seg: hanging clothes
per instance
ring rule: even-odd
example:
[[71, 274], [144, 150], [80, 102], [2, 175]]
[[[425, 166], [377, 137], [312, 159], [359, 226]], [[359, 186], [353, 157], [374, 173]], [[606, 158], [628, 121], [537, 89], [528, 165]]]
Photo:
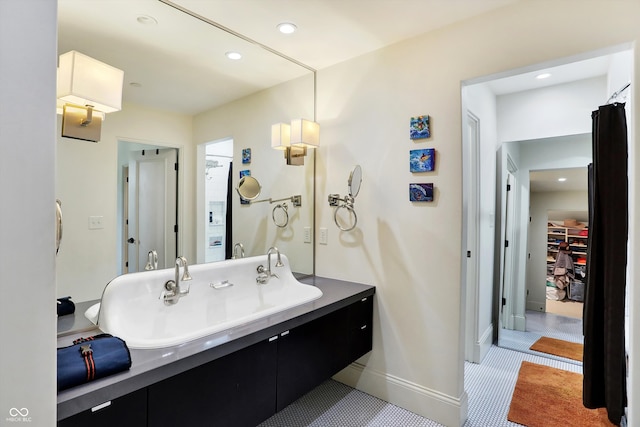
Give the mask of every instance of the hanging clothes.
[[557, 288], [562, 290], [569, 286], [570, 282], [575, 279], [575, 270], [573, 260], [570, 254], [569, 246], [566, 242], [560, 243], [559, 249], [554, 266], [554, 281]]
[[627, 403], [626, 380], [625, 329], [624, 325], [628, 221], [627, 130], [624, 102], [601, 106], [592, 113], [593, 126], [592, 133], [593, 162], [590, 166], [589, 202], [590, 222], [587, 268], [588, 272], [584, 310], [583, 403], [586, 408], [606, 408], [610, 422], [619, 425]]

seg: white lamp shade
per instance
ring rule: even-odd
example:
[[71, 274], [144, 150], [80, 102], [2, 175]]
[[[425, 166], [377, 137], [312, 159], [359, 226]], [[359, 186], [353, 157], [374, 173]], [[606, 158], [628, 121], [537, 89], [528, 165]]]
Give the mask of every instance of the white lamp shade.
[[83, 106], [90, 105], [96, 110], [108, 113], [121, 110], [122, 94], [124, 75], [123, 71], [75, 51], [71, 51], [59, 56], [59, 63], [57, 85], [57, 97], [64, 102]]
[[311, 148], [317, 148], [319, 145], [319, 124], [315, 122], [303, 119], [296, 119], [291, 121], [291, 136], [290, 141], [291, 145], [296, 145]]
[[283, 123], [280, 123], [272, 125], [271, 138], [271, 147], [275, 149], [284, 150], [290, 146], [290, 133], [291, 129], [290, 125]]

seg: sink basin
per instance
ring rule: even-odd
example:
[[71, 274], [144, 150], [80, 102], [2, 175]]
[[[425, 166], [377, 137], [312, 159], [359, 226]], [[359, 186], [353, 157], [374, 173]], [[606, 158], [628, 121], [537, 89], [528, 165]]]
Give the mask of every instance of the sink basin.
[[288, 259], [282, 255], [283, 267], [273, 267], [276, 256], [271, 256], [272, 270], [279, 278], [273, 277], [265, 284], [256, 284], [257, 266], [267, 266], [267, 256], [261, 256], [188, 266], [193, 280], [181, 283], [181, 288], [189, 287], [189, 293], [178, 300], [177, 304], [166, 305], [161, 297], [165, 282], [174, 279], [174, 268], [122, 275], [114, 279], [105, 287], [99, 307], [91, 307], [85, 316], [97, 318], [99, 330], [124, 339], [130, 348], [159, 348], [177, 345], [238, 326], [312, 301], [322, 296], [322, 291], [315, 286], [304, 284], [296, 280], [291, 271]]

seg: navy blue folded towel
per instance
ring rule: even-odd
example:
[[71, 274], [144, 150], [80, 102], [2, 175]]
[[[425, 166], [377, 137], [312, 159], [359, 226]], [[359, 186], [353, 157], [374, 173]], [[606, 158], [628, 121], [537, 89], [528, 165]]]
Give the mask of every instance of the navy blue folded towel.
[[58, 391], [62, 390], [123, 371], [128, 370], [131, 366], [131, 358], [129, 350], [124, 340], [109, 334], [101, 334], [78, 339], [70, 346], [57, 349], [57, 381]]
[[75, 311], [75, 304], [71, 300], [71, 296], [60, 298], [57, 299], [57, 316], [61, 316], [74, 313]]

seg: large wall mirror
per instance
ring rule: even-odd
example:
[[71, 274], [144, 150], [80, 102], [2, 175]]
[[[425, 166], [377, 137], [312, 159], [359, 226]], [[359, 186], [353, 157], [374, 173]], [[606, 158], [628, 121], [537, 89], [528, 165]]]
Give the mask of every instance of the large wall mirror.
[[[315, 72], [256, 43], [212, 25], [205, 10], [190, 14], [180, 3], [155, 0], [58, 0], [58, 54], [76, 50], [125, 71], [122, 111], [106, 115], [100, 141], [96, 143], [58, 137], [56, 165], [56, 191], [63, 208], [64, 234], [56, 264], [57, 296], [70, 296], [77, 302], [99, 299], [104, 286], [117, 275], [144, 269], [148, 250], [157, 250], [159, 268], [171, 266], [176, 255], [186, 255], [190, 263], [207, 262], [207, 249], [218, 244], [211, 232], [223, 216], [207, 198], [207, 185], [214, 183], [234, 191], [225, 207], [232, 213], [225, 225], [230, 244], [242, 243], [246, 256], [264, 254], [270, 246], [277, 246], [289, 259], [295, 273], [313, 274], [313, 244], [304, 241], [305, 228], [313, 229], [314, 151], [309, 149], [303, 166], [287, 166], [282, 152], [270, 148], [271, 125], [297, 118], [315, 119]], [[273, 205], [242, 203], [234, 190], [242, 174], [249, 174], [261, 181], [263, 197], [276, 199], [301, 194], [301, 206], [288, 206], [288, 227], [278, 227], [271, 221]], [[157, 200], [154, 208], [126, 214], [135, 200], [127, 189], [127, 175], [137, 178], [139, 196]], [[219, 143], [229, 151], [214, 157], [206, 154]], [[225, 53], [235, 51], [243, 54], [240, 60], [230, 60]], [[146, 230], [146, 236], [130, 229], [134, 216], [139, 230]], [[218, 178], [223, 165], [226, 172], [224, 180]], [[151, 169], [155, 175], [142, 175]], [[178, 163], [177, 173], [171, 165]]]

